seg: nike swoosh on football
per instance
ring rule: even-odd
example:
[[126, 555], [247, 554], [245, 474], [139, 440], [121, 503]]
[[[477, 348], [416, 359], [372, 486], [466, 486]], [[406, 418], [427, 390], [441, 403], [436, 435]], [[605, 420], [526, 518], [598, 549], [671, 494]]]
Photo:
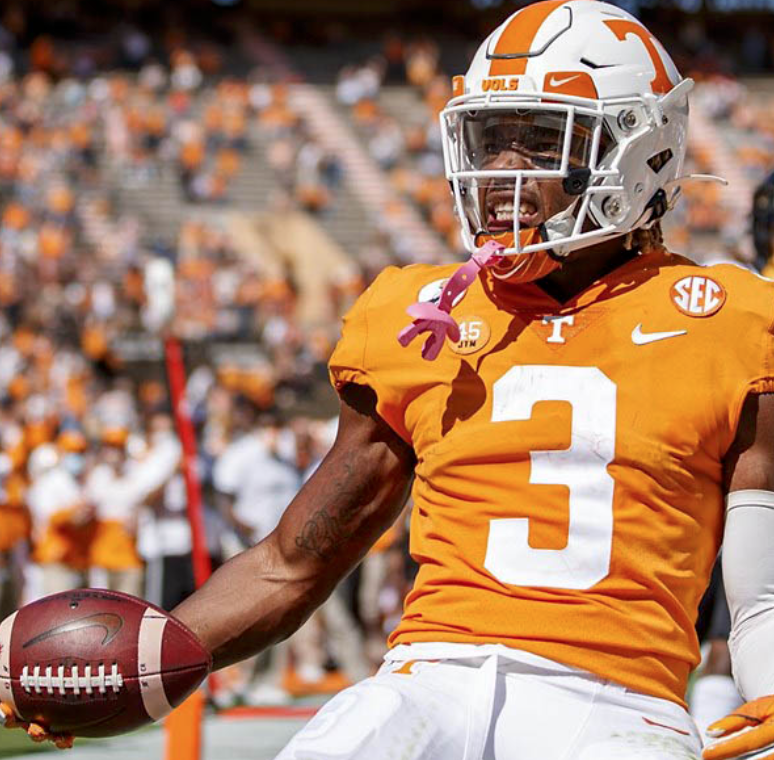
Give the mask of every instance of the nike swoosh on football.
[[34, 637], [22, 645], [23, 650], [27, 648], [56, 636], [79, 631], [92, 627], [103, 627], [106, 633], [100, 645], [105, 646], [115, 638], [123, 626], [123, 619], [118, 615], [111, 613], [98, 613], [76, 620], [72, 621], [48, 630]]
[[643, 345], [654, 342], [687, 334], [687, 330], [646, 333], [642, 333], [642, 325], [640, 322], [634, 329], [631, 336], [632, 341], [636, 345]]
[[578, 78], [580, 76], [576, 74], [566, 78], [558, 79], [552, 76], [549, 81], [551, 87], [559, 87], [568, 83]]

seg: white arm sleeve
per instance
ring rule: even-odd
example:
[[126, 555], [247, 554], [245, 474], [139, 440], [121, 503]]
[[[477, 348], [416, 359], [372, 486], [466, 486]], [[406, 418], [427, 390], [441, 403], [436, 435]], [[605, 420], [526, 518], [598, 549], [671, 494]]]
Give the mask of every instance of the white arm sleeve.
[[734, 678], [740, 694], [747, 700], [774, 694], [774, 587], [774, 492], [761, 490], [741, 490], [729, 494], [722, 554], [723, 578], [732, 621], [732, 628], [729, 642]]

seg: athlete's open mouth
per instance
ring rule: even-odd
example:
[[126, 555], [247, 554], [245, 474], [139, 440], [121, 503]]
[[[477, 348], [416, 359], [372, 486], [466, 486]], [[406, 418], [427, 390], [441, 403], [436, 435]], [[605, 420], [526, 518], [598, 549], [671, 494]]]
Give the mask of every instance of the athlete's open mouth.
[[[495, 191], [487, 192], [486, 204], [487, 214], [487, 230], [495, 233], [513, 229], [514, 221], [513, 191]], [[539, 198], [529, 193], [521, 192], [518, 217], [520, 227], [525, 228], [537, 227], [543, 221]]]

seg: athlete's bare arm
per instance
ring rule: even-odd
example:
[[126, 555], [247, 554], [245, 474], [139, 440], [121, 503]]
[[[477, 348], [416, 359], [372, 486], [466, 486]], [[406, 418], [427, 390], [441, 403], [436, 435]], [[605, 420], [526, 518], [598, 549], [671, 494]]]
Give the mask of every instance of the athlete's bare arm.
[[245, 658], [292, 634], [330, 594], [338, 582], [359, 562], [379, 536], [396, 519], [406, 500], [415, 465], [414, 451], [376, 414], [376, 396], [370, 388], [349, 384], [341, 392], [341, 414], [338, 434], [332, 450], [286, 511], [276, 530], [259, 544], [229, 561], [200, 589], [175, 609], [173, 614], [193, 630], [213, 655], [215, 669]]
[[749, 395], [743, 407], [734, 443], [724, 459], [724, 479], [727, 492], [750, 489], [774, 491], [774, 394]]

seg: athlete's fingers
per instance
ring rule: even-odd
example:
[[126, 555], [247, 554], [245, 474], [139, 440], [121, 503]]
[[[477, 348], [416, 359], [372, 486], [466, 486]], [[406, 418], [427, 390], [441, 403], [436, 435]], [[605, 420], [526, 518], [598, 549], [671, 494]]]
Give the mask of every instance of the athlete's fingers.
[[742, 757], [754, 752], [770, 751], [770, 754], [756, 755], [759, 759], [774, 757], [774, 723], [765, 723], [755, 728], [752, 728], [739, 734], [715, 743], [704, 749], [703, 756], [704, 760], [729, 760]]
[[708, 727], [707, 734], [712, 737], [721, 737], [750, 726], [756, 726], [774, 717], [774, 697], [766, 696], [745, 703], [728, 715]]
[[42, 726], [35, 723], [30, 723], [27, 729], [28, 735], [33, 742], [39, 743], [47, 741], [51, 742], [59, 749], [71, 749], [74, 743], [74, 736], [67, 734], [55, 734], [51, 733]]
[[722, 737], [738, 731], [750, 726], [759, 725], [760, 721], [746, 716], [733, 713], [711, 724], [706, 730], [706, 734], [713, 738]]
[[45, 741], [50, 737], [48, 733], [41, 725], [34, 723], [30, 723], [27, 728], [27, 734], [32, 741], [38, 743]]
[[0, 702], [0, 721], [7, 729], [20, 728], [26, 730], [28, 724], [18, 718], [11, 707], [6, 703]]
[[15, 728], [24, 730], [32, 742], [38, 743], [49, 741], [53, 743], [58, 749], [71, 749], [74, 743], [74, 737], [69, 734], [55, 734], [51, 733], [44, 727], [36, 723], [29, 723], [18, 718], [8, 704], [0, 702], [0, 724], [7, 728], [11, 729]]
[[62, 750], [71, 749], [74, 744], [74, 736], [67, 734], [60, 735], [52, 735], [51, 741], [54, 743], [57, 748]]

